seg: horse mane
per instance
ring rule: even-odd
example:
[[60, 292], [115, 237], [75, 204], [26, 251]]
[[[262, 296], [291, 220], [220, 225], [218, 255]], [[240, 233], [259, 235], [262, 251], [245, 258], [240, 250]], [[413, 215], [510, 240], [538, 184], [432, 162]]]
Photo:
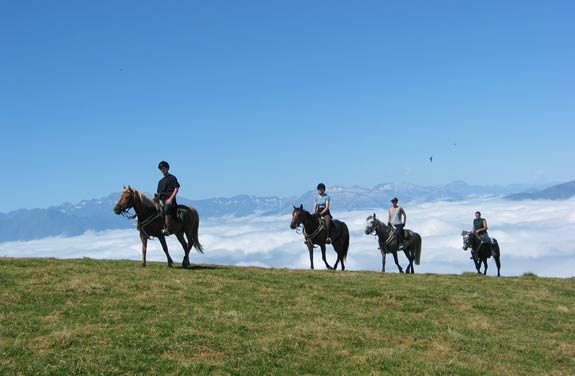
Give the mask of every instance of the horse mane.
[[150, 199], [142, 192], [138, 191], [139, 190], [134, 189], [134, 193], [138, 196], [143, 205], [150, 208], [156, 208], [156, 204]]

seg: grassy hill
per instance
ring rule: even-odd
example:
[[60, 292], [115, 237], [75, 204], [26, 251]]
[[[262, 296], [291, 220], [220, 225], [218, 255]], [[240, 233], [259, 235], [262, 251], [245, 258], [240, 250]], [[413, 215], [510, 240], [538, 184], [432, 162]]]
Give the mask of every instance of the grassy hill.
[[514, 278], [481, 277], [476, 275], [404, 275], [369, 272], [341, 272], [201, 266], [185, 270], [152, 263], [145, 269], [131, 261], [0, 259], [0, 374], [53, 375], [91, 374], [120, 375], [130, 374], [297, 375], [309, 374], [326, 375], [447, 375], [575, 375], [575, 279], [552, 279], [529, 276]]

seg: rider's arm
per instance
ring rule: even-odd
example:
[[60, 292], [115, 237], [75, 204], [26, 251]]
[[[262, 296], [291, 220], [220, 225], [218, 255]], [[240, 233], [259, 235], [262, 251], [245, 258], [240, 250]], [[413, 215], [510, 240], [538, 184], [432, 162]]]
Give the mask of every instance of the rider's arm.
[[488, 229], [487, 221], [485, 218], [483, 221], [483, 226], [482, 231], [487, 231]]
[[402, 222], [404, 226], [406, 223], [407, 216], [406, 213], [403, 208], [399, 209], [401, 210], [400, 215], [403, 214], [403, 220]]
[[329, 197], [326, 201], [326, 205], [323, 211], [322, 210], [322, 215], [328, 212], [330, 207], [330, 200]]
[[175, 199], [176, 195], [179, 190], [180, 189], [176, 187], [170, 196], [166, 201], [167, 204], [172, 204], [173, 200]]

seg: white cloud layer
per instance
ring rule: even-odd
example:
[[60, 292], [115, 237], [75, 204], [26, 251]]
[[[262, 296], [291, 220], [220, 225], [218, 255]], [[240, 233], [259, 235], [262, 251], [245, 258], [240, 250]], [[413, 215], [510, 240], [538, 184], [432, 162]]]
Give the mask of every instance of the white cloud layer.
[[[490, 226], [489, 234], [498, 240], [501, 248], [502, 276], [521, 275], [528, 272], [550, 277], [573, 277], [575, 273], [575, 199], [564, 201], [508, 201], [496, 198], [455, 202], [427, 203], [405, 208], [408, 215], [407, 227], [419, 233], [423, 240], [421, 265], [415, 267], [416, 273], [456, 274], [476, 271], [468, 253], [462, 250], [461, 231], [470, 229], [474, 211], [480, 210]], [[228, 217], [206, 220], [201, 223], [200, 239], [206, 251], [203, 255], [193, 252], [191, 259], [192, 264], [211, 264], [309, 269], [309, 256], [301, 235], [289, 228], [291, 213], [279, 216], [254, 216], [238, 218]], [[112, 259], [141, 259], [141, 246], [136, 230], [112, 230], [101, 232], [88, 232], [80, 236], [67, 238], [53, 237], [33, 241], [0, 243], [0, 257], [40, 257]], [[387, 209], [345, 212], [336, 212], [336, 216], [347, 223], [351, 234], [351, 242], [346, 265], [348, 270], [381, 270], [381, 258], [375, 237], [364, 235], [365, 218], [374, 212], [385, 220]], [[148, 245], [148, 261], [166, 261], [158, 241], [154, 240]], [[180, 262], [184, 252], [175, 237], [169, 237], [168, 243], [172, 257]], [[325, 269], [320, 252], [317, 248], [313, 257], [316, 269]], [[388, 254], [386, 272], [397, 272], [392, 256]], [[326, 255], [331, 266], [336, 261], [335, 251], [330, 247]], [[489, 260], [488, 275], [495, 275], [496, 269], [493, 260]], [[400, 262], [405, 269], [408, 260], [400, 253]]]

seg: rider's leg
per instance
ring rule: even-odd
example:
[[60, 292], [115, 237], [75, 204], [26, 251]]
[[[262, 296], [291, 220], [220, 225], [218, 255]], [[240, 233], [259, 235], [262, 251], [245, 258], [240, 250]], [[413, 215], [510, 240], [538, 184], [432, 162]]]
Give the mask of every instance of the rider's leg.
[[331, 235], [330, 231], [331, 227], [331, 215], [327, 214], [323, 216], [325, 224], [327, 237], [326, 242], [327, 244], [331, 243]]
[[396, 230], [396, 234], [398, 238], [399, 248], [399, 249], [403, 249], [404, 243], [403, 245], [404, 239], [404, 229], [403, 231], [404, 225], [402, 224], [398, 225], [395, 225]]
[[172, 226], [173, 218], [171, 205], [170, 205], [165, 204], [163, 209], [164, 221], [164, 226], [161, 231], [163, 235], [169, 235], [170, 233], [170, 227]]

